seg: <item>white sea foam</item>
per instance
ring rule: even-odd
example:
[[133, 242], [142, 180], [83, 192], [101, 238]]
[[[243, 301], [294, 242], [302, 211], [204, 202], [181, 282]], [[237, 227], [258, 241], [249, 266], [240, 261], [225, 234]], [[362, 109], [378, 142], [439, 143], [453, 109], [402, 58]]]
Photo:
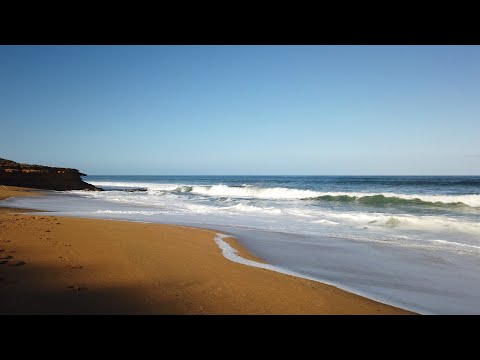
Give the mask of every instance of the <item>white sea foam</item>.
[[396, 198], [408, 200], [413, 200], [418, 199], [425, 202], [437, 203], [438, 202], [447, 204], [454, 203], [461, 203], [473, 207], [480, 207], [480, 194], [460, 195], [438, 195], [416, 194], [408, 194], [389, 192], [372, 193], [362, 192], [327, 192], [280, 187], [266, 188], [251, 185], [247, 186], [228, 186], [223, 184], [213, 185], [173, 184], [166, 184], [135, 182], [118, 182], [90, 181], [93, 185], [101, 187], [126, 188], [124, 189], [139, 188], [147, 188], [149, 192], [177, 192], [181, 193], [190, 192], [194, 194], [219, 197], [246, 198], [271, 199], [287, 200], [312, 199], [324, 196], [347, 196], [359, 198], [370, 196], [379, 195], [389, 198]]
[[430, 242], [442, 245], [442, 246], [453, 247], [457, 247], [469, 249], [473, 250], [477, 252], [480, 252], [480, 246], [471, 245], [467, 244], [460, 243], [452, 241], [440, 240], [430, 240]]
[[110, 210], [98, 210], [93, 213], [98, 214], [111, 214], [115, 215], [117, 214], [121, 215], [125, 214], [132, 215], [150, 215], [148, 216], [161, 214], [164, 212], [156, 211], [134, 211]]
[[191, 192], [204, 195], [215, 196], [245, 197], [264, 199], [298, 199], [318, 196], [316, 191], [295, 189], [283, 188], [279, 187], [275, 188], [262, 188], [254, 186], [248, 187], [232, 187], [224, 185], [214, 185], [212, 186], [193, 186]]
[[365, 213], [351, 212], [345, 213], [323, 212], [323, 215], [331, 219], [342, 220], [341, 222], [361, 226], [367, 225], [371, 227], [378, 227], [417, 230], [429, 230], [445, 232], [454, 232], [480, 234], [480, 223], [464, 220], [450, 218], [446, 216], [420, 216], [405, 214], [397, 214]]
[[272, 214], [281, 214], [282, 210], [278, 208], [270, 207], [263, 207], [248, 205], [240, 203], [229, 207], [220, 208], [222, 209], [220, 210], [233, 211], [243, 212], [250, 213]]
[[324, 219], [321, 219], [313, 221], [315, 223], [331, 225], [338, 225], [341, 223], [337, 222]]
[[[344, 225], [361, 229], [366, 227], [371, 230], [392, 231], [421, 231], [450, 234], [463, 234], [480, 235], [480, 223], [471, 219], [459, 217], [452, 218], [446, 215], [430, 215], [399, 213], [352, 211], [341, 211], [299, 203], [294, 206], [278, 201], [267, 199], [253, 199], [245, 200], [239, 199], [232, 195], [228, 197], [229, 201], [222, 202], [214, 201], [198, 202], [172, 192], [162, 196], [157, 196], [153, 193], [127, 193], [120, 191], [107, 191], [105, 192], [83, 192], [83, 196], [99, 198], [121, 204], [152, 207], [156, 215], [175, 212], [181, 214], [237, 215], [255, 217], [265, 216], [271, 220], [275, 219], [284, 226], [297, 224], [309, 231], [322, 231], [322, 228], [309, 228], [309, 224], [326, 225]], [[172, 188], [178, 189], [180, 185], [162, 185], [163, 189]], [[227, 188], [242, 192], [245, 188], [226, 187], [222, 185], [221, 189]], [[141, 187], [141, 183], [128, 183], [134, 187]], [[232, 202], [234, 198], [236, 203], [228, 206], [223, 206]], [[122, 183], [109, 183], [118, 186]]]

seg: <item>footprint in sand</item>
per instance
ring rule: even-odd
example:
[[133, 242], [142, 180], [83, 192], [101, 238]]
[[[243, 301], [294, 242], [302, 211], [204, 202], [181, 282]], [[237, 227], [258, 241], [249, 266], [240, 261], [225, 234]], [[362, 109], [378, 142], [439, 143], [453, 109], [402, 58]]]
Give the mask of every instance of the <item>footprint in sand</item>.
[[78, 265], [74, 266], [70, 265], [65, 266], [70, 270], [78, 270], [83, 269], [83, 266]]
[[83, 291], [88, 290], [88, 288], [83, 286], [71, 285], [69, 286], [67, 286], [67, 288], [73, 291]]
[[13, 253], [17, 252], [15, 250], [1, 249], [0, 250], [0, 256], [12, 253]]
[[7, 263], [8, 266], [22, 266], [26, 264], [26, 262], [22, 261], [12, 261], [12, 260]]

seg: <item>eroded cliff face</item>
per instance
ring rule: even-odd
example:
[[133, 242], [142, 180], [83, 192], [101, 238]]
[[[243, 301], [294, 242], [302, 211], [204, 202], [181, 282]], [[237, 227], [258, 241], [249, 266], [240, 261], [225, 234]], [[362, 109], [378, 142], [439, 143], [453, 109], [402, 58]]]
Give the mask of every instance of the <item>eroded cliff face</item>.
[[51, 167], [38, 165], [22, 164], [9, 160], [0, 158], [0, 185], [27, 187], [41, 189], [66, 191], [64, 190], [91, 190], [95, 191], [100, 189], [83, 181], [80, 177], [86, 175], [81, 173], [76, 169]]

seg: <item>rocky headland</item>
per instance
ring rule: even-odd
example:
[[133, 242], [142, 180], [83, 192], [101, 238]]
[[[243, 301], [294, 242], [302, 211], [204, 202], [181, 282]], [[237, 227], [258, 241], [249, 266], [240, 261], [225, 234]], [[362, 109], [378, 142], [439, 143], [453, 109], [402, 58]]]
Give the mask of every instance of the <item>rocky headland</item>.
[[80, 172], [76, 169], [68, 168], [52, 167], [33, 164], [24, 164], [1, 158], [0, 159], [0, 185], [13, 186], [60, 191], [73, 190], [87, 190], [96, 191], [103, 190], [83, 181], [81, 177], [87, 175]]

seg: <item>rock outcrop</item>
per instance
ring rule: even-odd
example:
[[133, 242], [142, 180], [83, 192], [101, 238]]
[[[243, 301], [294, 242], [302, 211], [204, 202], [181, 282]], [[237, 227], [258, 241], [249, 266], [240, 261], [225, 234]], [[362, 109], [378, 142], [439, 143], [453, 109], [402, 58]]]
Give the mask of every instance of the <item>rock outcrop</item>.
[[81, 173], [76, 169], [51, 167], [38, 165], [22, 164], [9, 160], [0, 158], [0, 185], [25, 187], [50, 190], [58, 190], [62, 191], [71, 190], [89, 190], [96, 191], [101, 189], [94, 186], [83, 181], [81, 177], [86, 175]]

